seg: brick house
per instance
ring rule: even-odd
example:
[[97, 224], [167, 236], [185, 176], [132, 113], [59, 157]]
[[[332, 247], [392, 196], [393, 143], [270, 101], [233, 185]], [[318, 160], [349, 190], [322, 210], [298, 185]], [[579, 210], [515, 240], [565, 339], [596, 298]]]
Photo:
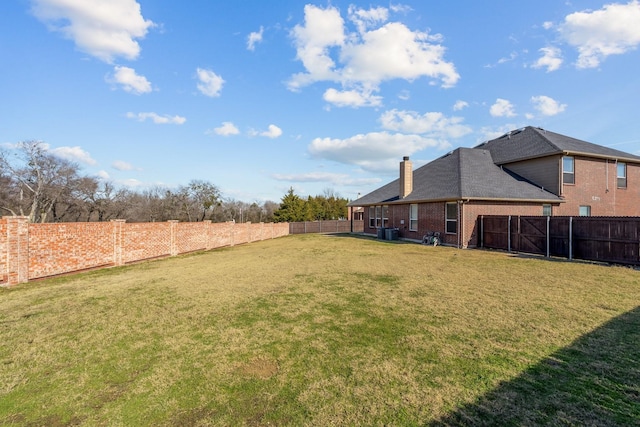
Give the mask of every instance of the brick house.
[[375, 235], [380, 227], [398, 228], [399, 238], [420, 241], [428, 231], [440, 231], [443, 243], [460, 247], [475, 247], [478, 241], [477, 218], [482, 215], [640, 216], [640, 156], [634, 155], [534, 127], [524, 127], [472, 148], [459, 148], [413, 171], [411, 161], [406, 156], [400, 164], [399, 178], [350, 203], [349, 207], [364, 207], [364, 233]]

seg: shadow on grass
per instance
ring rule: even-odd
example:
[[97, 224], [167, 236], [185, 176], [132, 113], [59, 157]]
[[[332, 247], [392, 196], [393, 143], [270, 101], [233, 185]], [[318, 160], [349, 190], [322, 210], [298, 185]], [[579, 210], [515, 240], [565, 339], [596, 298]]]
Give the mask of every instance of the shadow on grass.
[[640, 426], [640, 306], [611, 320], [592, 332], [581, 337], [570, 345], [558, 351], [512, 380], [502, 384], [473, 403], [463, 406], [441, 419], [430, 424], [430, 426], [447, 426], [470, 425], [475, 426], [502, 425], [506, 426], [557, 425], [596, 426]]

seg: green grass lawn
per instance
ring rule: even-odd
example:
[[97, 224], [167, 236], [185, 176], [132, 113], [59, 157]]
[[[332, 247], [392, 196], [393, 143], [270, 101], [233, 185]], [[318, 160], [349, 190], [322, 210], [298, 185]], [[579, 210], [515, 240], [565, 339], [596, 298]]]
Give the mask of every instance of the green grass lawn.
[[640, 417], [640, 272], [632, 269], [566, 262], [476, 250], [462, 250], [344, 236], [300, 235], [225, 249], [41, 281], [0, 290], [0, 426], [263, 425], [638, 425]]

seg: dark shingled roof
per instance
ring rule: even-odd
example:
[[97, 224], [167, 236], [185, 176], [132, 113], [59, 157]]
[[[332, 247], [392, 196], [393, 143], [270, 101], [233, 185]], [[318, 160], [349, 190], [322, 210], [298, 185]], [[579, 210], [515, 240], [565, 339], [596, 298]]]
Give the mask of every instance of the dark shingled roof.
[[[563, 201], [559, 197], [541, 188], [508, 170], [508, 163], [554, 155], [580, 155], [621, 160], [628, 162], [640, 162], [640, 156], [634, 155], [534, 127], [524, 127], [473, 148], [459, 148], [413, 171], [413, 192], [400, 201], [404, 203], [468, 199], [491, 200], [532, 201], [555, 203]], [[384, 203], [400, 202], [399, 194], [399, 179], [397, 179], [348, 204], [352, 206], [361, 206]]]
[[[413, 191], [401, 201], [407, 203], [422, 201], [473, 199], [490, 200], [488, 199], [550, 202], [561, 202], [560, 198], [549, 192], [538, 187], [521, 177], [495, 165], [488, 150], [465, 148], [459, 148], [454, 151], [417, 169], [413, 173]], [[397, 179], [351, 203], [352, 206], [382, 203], [392, 203], [399, 200], [399, 179]]]
[[500, 165], [522, 160], [562, 154], [575, 155], [581, 155], [635, 162], [640, 162], [640, 157], [624, 152], [559, 134], [539, 128], [529, 126], [518, 130], [512, 131], [500, 137], [482, 144], [477, 147], [491, 152], [495, 164]]

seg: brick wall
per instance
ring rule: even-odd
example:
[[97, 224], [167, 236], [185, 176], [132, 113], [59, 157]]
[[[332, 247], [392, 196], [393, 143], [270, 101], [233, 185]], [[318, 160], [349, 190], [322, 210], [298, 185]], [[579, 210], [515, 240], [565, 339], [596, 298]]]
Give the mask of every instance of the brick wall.
[[553, 216], [579, 216], [579, 206], [591, 206], [591, 216], [640, 216], [640, 169], [640, 165], [632, 164], [627, 164], [627, 188], [617, 188], [617, 165], [615, 161], [579, 157], [576, 155], [574, 167], [575, 184], [563, 184], [561, 196], [565, 198], [566, 202], [553, 209]]
[[6, 238], [7, 234], [7, 226], [6, 221], [0, 219], [0, 284], [8, 282], [7, 272], [7, 243], [8, 243]]
[[174, 221], [163, 223], [127, 223], [121, 219], [105, 223], [67, 223], [29, 224], [26, 217], [2, 217], [0, 221], [0, 285], [12, 285], [30, 280], [89, 269], [119, 265], [161, 257], [240, 244], [281, 237], [289, 234], [289, 223], [261, 223], [257, 224], [213, 223], [208, 221], [196, 223], [181, 223]]

